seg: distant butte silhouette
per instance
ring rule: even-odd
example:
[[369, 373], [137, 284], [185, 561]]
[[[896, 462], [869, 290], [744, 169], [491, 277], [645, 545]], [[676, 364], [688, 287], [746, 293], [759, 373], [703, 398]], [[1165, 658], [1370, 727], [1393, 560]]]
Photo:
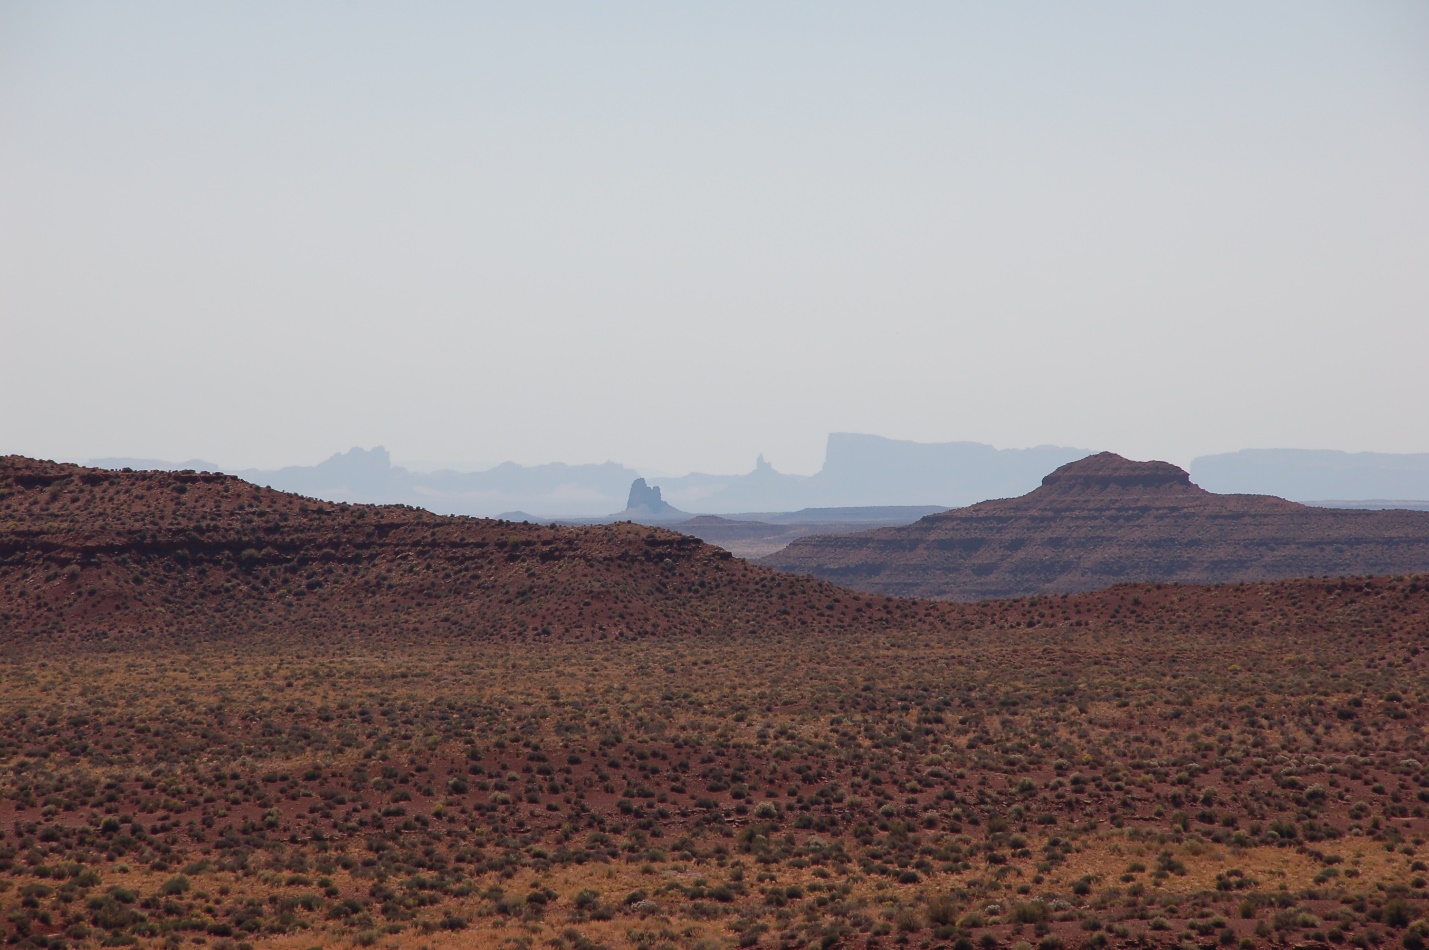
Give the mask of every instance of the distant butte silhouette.
[[812, 575], [855, 589], [887, 594], [969, 600], [1093, 590], [1128, 581], [1215, 583], [1354, 574], [1397, 574], [1429, 570], [1429, 511], [1360, 511], [1314, 508], [1271, 496], [1213, 494], [1193, 484], [1187, 471], [1162, 461], [1137, 462], [1106, 451], [1056, 468], [1036, 490], [1018, 498], [995, 500], [928, 516], [913, 524], [847, 535], [805, 537], [757, 563], [783, 570]]

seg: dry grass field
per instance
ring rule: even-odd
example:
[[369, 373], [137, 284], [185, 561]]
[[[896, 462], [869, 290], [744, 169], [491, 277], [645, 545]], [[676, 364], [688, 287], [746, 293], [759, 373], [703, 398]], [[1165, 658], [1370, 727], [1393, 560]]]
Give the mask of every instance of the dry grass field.
[[1215, 587], [1134, 584], [1096, 593], [963, 605], [894, 600], [760, 569], [678, 536], [631, 526], [559, 530], [309, 502], [210, 476], [97, 475], [17, 461], [0, 487], [0, 939], [17, 946], [398, 947], [781, 947], [1422, 946], [1429, 933], [1429, 820], [1428, 577], [1336, 578]]

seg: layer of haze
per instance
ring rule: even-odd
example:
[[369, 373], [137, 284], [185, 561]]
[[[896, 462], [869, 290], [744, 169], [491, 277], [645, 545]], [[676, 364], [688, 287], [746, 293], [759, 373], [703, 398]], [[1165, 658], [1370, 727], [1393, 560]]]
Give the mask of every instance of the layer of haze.
[[1054, 442], [1173, 460], [1255, 445], [1429, 452], [1423, 413], [1429, 382], [1429, 6], [1422, 3], [638, 4], [69, 3], [11, 1], [0, 7], [0, 451], [69, 459], [120, 455], [263, 466], [313, 462], [353, 445], [386, 444], [399, 459], [618, 461], [652, 471], [746, 471], [761, 450], [783, 471], [815, 471], [829, 430], [1019, 446]]

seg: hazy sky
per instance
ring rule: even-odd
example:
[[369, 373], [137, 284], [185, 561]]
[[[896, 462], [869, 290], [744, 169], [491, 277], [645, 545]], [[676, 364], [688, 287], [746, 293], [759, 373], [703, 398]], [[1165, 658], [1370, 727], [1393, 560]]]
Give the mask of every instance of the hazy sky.
[[659, 472], [748, 470], [761, 450], [783, 471], [817, 470], [828, 431], [859, 431], [928, 441], [978, 440], [1009, 448], [1050, 442], [1173, 460], [1256, 445], [1429, 452], [1429, 3], [1034, 3], [83, 3], [7, 1], [0, 5], [0, 452], [70, 458], [127, 455], [266, 466], [314, 462], [348, 446], [384, 444], [397, 456], [477, 463], [616, 460]]

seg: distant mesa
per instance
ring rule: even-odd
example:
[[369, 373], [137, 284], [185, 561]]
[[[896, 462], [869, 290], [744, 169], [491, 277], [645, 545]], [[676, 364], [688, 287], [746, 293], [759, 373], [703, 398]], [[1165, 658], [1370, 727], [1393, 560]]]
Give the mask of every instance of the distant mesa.
[[1058, 466], [1035, 491], [1017, 498], [990, 501], [925, 517], [913, 524], [837, 536], [804, 537], [758, 562], [767, 566], [815, 576], [863, 591], [962, 600], [1085, 591], [1130, 581], [1212, 583], [1355, 574], [1398, 574], [1429, 570], [1429, 512], [1348, 510], [1313, 507], [1266, 495], [1213, 494], [1192, 483], [1187, 472], [1166, 462], [1135, 462], [1108, 452]]
[[599, 519], [570, 519], [559, 522], [566, 524], [595, 524], [627, 521], [666, 528], [695, 537], [720, 547], [741, 558], [758, 558], [774, 553], [795, 539], [811, 535], [830, 535], [861, 531], [876, 527], [907, 524], [927, 514], [944, 510], [940, 507], [894, 506], [805, 509], [789, 512], [753, 512], [732, 514], [727, 517], [707, 514], [692, 515], [673, 506], [664, 500], [661, 487], [651, 485], [642, 477], [632, 482], [626, 509]]
[[336, 502], [413, 505], [440, 514], [472, 515], [513, 520], [545, 521], [553, 518], [588, 517], [616, 509], [637, 472], [616, 463], [573, 465], [561, 463], [527, 466], [506, 462], [484, 471], [470, 472], [446, 471], [416, 472], [395, 464], [386, 449], [380, 446], [369, 449], [354, 448], [311, 466], [290, 466], [278, 469], [226, 468], [196, 460], [180, 464], [151, 459], [109, 458], [91, 460], [96, 467], [108, 469], [221, 471], [261, 486]]
[[[1085, 450], [1055, 447], [1003, 450], [975, 443], [918, 443], [850, 433], [829, 434], [823, 468], [813, 475], [783, 474], [761, 454], [750, 471], [731, 475], [695, 473], [661, 478], [662, 502], [677, 510], [735, 516], [745, 512], [793, 512], [808, 509], [883, 508], [882, 521], [893, 507], [945, 508], [1028, 491], [1052, 467], [1086, 454]], [[502, 517], [518, 511], [537, 521], [605, 520], [619, 506], [639, 472], [617, 463], [520, 465], [508, 462], [483, 471], [413, 471], [394, 463], [386, 449], [379, 447], [341, 452], [317, 464], [276, 469], [226, 468], [196, 460], [178, 464], [152, 459], [107, 458], [92, 461], [97, 467], [160, 470], [193, 469], [225, 472], [260, 485], [331, 501], [409, 504], [439, 513]], [[635, 514], [655, 509], [626, 503]]]
[[1296, 449], [1248, 449], [1235, 452], [1199, 457], [1191, 462], [1191, 474], [1196, 483], [1214, 492], [1240, 492], [1277, 495], [1298, 501], [1350, 507], [1429, 507], [1429, 454], [1402, 454]]
[[[854, 508], [871, 509], [871, 521], [890, 522], [896, 509], [942, 510], [992, 499], [1014, 497], [1034, 490], [1049, 471], [1088, 455], [1090, 450], [1057, 446], [1005, 449], [969, 442], [923, 443], [855, 433], [830, 433], [822, 466], [814, 475], [783, 473], [760, 454], [751, 470], [737, 474], [694, 473], [660, 478], [662, 501], [676, 509], [748, 520], [775, 521], [797, 511], [808, 522], [846, 519]], [[224, 467], [195, 458], [182, 463], [138, 458], [96, 459], [91, 464], [108, 469], [221, 471], [261, 485], [332, 501], [408, 504], [440, 513], [503, 517], [517, 511], [533, 521], [603, 520], [626, 503], [631, 482], [641, 473], [618, 463], [520, 465], [509, 461], [482, 471], [419, 471], [400, 466], [382, 446], [342, 452], [314, 465], [266, 469]], [[1213, 492], [1267, 494], [1330, 507], [1429, 508], [1429, 454], [1405, 455], [1288, 449], [1259, 449], [1195, 458], [1190, 469], [1191, 481]], [[833, 520], [818, 512], [821, 508], [837, 512]]]
[[761, 454], [750, 471], [739, 475], [690, 474], [661, 480], [666, 499], [680, 508], [734, 516], [750, 512], [787, 512], [815, 508], [845, 509], [854, 508], [932, 507], [940, 509], [1027, 492], [1050, 468], [1086, 455], [1088, 450], [1047, 445], [1023, 449], [1001, 449], [973, 442], [923, 443], [855, 433], [831, 433], [827, 439], [823, 467], [811, 476], [781, 473]]

